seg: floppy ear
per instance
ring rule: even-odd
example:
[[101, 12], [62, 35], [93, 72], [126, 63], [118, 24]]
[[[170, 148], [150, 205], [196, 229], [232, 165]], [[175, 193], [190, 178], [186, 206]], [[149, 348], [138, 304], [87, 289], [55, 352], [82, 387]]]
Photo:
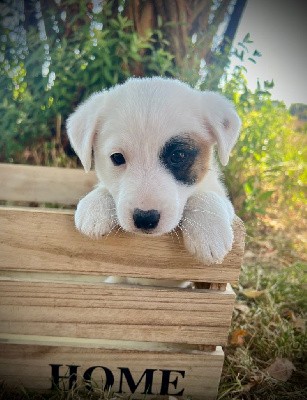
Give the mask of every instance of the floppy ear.
[[241, 122], [239, 117], [232, 103], [223, 96], [217, 93], [211, 92], [202, 92], [202, 107], [205, 126], [207, 127], [210, 135], [217, 144], [219, 158], [223, 166], [227, 165], [231, 151], [238, 138]]
[[94, 94], [77, 108], [69, 117], [66, 124], [68, 137], [73, 148], [80, 159], [86, 172], [89, 172], [91, 166], [92, 150], [95, 134], [96, 134], [101, 124], [102, 114], [105, 94], [104, 92], [100, 92]]

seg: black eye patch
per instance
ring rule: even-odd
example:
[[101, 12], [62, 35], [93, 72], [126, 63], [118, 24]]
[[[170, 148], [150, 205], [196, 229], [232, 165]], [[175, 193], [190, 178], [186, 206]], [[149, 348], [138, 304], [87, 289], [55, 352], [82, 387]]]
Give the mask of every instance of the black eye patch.
[[196, 174], [193, 168], [196, 160], [199, 153], [199, 150], [196, 143], [191, 139], [178, 136], [170, 139], [164, 146], [161, 150], [159, 157], [160, 161], [165, 168], [174, 176], [176, 180], [183, 183], [187, 185], [191, 185], [196, 182], [197, 178]]

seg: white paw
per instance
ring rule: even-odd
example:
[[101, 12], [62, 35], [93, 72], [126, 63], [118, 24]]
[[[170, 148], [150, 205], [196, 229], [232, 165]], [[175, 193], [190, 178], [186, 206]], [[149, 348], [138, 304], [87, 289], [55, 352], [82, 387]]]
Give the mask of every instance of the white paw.
[[232, 247], [234, 237], [232, 228], [233, 212], [232, 207], [229, 207], [229, 200], [223, 198], [212, 192], [208, 192], [198, 196], [194, 196], [189, 199], [185, 208], [182, 220], [180, 224], [183, 234], [184, 242], [187, 249], [190, 252], [199, 260], [207, 264], [217, 263], [221, 263]]
[[77, 229], [82, 233], [93, 238], [98, 238], [98, 237], [109, 233], [117, 224], [115, 205], [112, 197], [106, 190], [98, 188], [91, 192], [79, 201], [75, 215], [75, 224]]

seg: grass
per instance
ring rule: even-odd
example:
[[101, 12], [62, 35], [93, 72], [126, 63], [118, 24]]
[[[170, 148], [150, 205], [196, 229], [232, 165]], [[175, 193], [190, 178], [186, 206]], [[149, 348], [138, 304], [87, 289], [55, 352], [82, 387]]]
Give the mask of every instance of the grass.
[[276, 210], [268, 210], [266, 216], [259, 220], [259, 224], [250, 231], [253, 236], [248, 236], [245, 256], [239, 283], [234, 288], [237, 294], [228, 346], [225, 350], [226, 357], [220, 386], [218, 399], [228, 400], [232, 399], [249, 400], [274, 400], [307, 399], [307, 371], [306, 302], [306, 278], [307, 266], [304, 249], [303, 232], [306, 226], [300, 215], [295, 215], [276, 218]]
[[[303, 274], [303, 264], [296, 263], [281, 271], [264, 268], [260, 265], [244, 266], [240, 284], [236, 287], [237, 299], [234, 312], [230, 337], [230, 344], [226, 349], [226, 357], [218, 399], [280, 399], [307, 399], [307, 388], [304, 384], [307, 374], [304, 370], [305, 365], [304, 354], [307, 349], [307, 343], [304, 324], [304, 289], [302, 284]], [[272, 364], [276, 363], [276, 359], [282, 360], [282, 365], [286, 365], [277, 380], [274, 373], [267, 370]]]

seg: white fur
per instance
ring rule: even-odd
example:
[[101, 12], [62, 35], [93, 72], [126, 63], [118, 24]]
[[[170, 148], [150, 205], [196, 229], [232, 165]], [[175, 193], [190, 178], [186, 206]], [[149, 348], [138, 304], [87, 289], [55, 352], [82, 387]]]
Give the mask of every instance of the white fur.
[[[164, 144], [172, 137], [182, 134], [195, 134], [210, 145], [217, 144], [219, 157], [223, 165], [227, 164], [230, 152], [238, 137], [240, 125], [240, 120], [231, 103], [220, 94], [209, 92], [200, 92], [177, 80], [159, 78], [131, 79], [124, 84], [93, 95], [79, 107], [68, 119], [67, 129], [70, 140], [86, 171], [90, 169], [93, 148], [94, 152], [95, 168], [100, 184], [79, 202], [75, 216], [76, 227], [84, 234], [95, 237], [107, 234], [117, 223], [126, 231], [139, 233], [133, 222], [133, 210], [137, 208], [144, 210], [158, 209], [161, 215], [158, 226], [150, 234], [159, 235], [172, 231], [177, 225], [181, 227], [186, 247], [200, 260], [207, 263], [220, 263], [232, 247], [233, 237], [232, 224], [234, 212], [223, 185], [220, 180], [217, 165], [212, 157], [209, 171], [199, 183], [191, 185], [185, 185], [177, 181], [159, 161], [159, 153]], [[114, 166], [110, 159], [110, 155], [117, 152], [123, 153], [127, 163], [120, 166]]]

